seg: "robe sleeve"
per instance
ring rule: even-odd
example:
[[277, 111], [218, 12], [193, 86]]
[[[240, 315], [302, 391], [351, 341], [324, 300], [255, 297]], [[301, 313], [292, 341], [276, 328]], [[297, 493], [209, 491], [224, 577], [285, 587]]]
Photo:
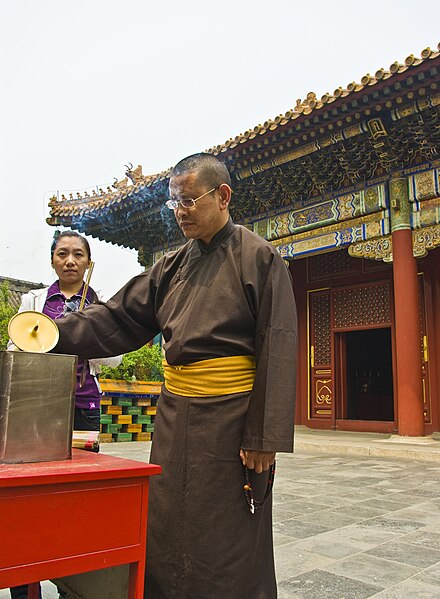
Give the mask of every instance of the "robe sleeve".
[[155, 271], [152, 269], [133, 278], [107, 302], [100, 302], [92, 304], [83, 311], [69, 314], [57, 322], [60, 333], [60, 339], [53, 351], [57, 353], [70, 353], [87, 359], [113, 356], [138, 349], [160, 332], [155, 313], [155, 300], [156, 294]]
[[271, 257], [271, 263], [268, 269], [263, 265], [258, 266], [258, 253], [256, 268], [259, 275], [255, 297], [256, 311], [255, 347], [256, 367], [256, 376], [250, 398], [242, 442], [242, 448], [251, 450], [292, 452], [295, 408], [297, 349], [297, 314], [290, 273], [281, 257], [274, 253]]

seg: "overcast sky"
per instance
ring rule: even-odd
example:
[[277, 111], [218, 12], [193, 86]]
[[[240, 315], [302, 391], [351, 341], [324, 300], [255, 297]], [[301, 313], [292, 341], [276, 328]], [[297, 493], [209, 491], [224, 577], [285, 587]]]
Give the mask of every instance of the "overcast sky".
[[[50, 265], [49, 247], [55, 229], [46, 224], [49, 197], [58, 190], [67, 193], [109, 184], [124, 177], [124, 163], [142, 164], [144, 174], [154, 174], [166, 169], [185, 156], [212, 147], [290, 109], [311, 90], [319, 96], [383, 68], [387, 69], [395, 60], [402, 62], [411, 53], [419, 56], [424, 47], [436, 48], [440, 38], [440, 1], [387, 0], [316, 0], [307, 3], [296, 0], [222, 0], [216, 3], [208, 0], [75, 0], [0, 0], [0, 174], [1, 178], [0, 275], [50, 284], [55, 277]], [[91, 284], [110, 296], [131, 277], [141, 271], [136, 252], [90, 239], [95, 266]]]

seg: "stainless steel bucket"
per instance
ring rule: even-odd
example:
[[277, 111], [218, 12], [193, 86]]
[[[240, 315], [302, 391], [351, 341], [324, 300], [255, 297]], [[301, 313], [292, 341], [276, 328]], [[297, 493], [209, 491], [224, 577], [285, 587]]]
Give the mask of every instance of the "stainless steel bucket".
[[6, 463], [38, 462], [71, 459], [71, 454], [77, 362], [76, 356], [12, 351], [0, 351], [0, 462]]

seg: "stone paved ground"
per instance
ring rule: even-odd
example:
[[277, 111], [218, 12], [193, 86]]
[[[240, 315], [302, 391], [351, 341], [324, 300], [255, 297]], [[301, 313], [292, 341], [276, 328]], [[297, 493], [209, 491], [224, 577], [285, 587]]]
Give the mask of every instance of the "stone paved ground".
[[300, 451], [293, 456], [283, 455], [279, 457], [276, 487], [274, 497], [274, 526], [276, 561], [280, 599], [364, 599], [372, 597], [383, 599], [405, 599], [440, 598], [440, 464], [397, 459], [310, 453]]
[[[340, 454], [329, 453], [299, 444], [296, 454], [280, 454], [278, 458], [274, 498], [274, 530], [279, 599], [431, 599], [440, 598], [440, 461], [431, 456], [427, 461], [408, 459], [404, 450], [399, 457], [362, 455], [348, 455], [346, 446]], [[119, 443], [102, 446], [103, 453], [140, 460], [148, 460], [148, 443]], [[55, 599], [57, 595], [54, 585], [45, 581], [43, 599]], [[7, 590], [0, 590], [0, 599], [9, 597]]]

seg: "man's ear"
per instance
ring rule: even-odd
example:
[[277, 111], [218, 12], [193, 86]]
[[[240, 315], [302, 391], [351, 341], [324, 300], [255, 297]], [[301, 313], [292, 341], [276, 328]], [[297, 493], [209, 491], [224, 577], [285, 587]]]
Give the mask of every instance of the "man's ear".
[[218, 189], [220, 196], [220, 206], [223, 210], [228, 209], [229, 205], [231, 199], [232, 191], [228, 184], [225, 183], [220, 185]]

